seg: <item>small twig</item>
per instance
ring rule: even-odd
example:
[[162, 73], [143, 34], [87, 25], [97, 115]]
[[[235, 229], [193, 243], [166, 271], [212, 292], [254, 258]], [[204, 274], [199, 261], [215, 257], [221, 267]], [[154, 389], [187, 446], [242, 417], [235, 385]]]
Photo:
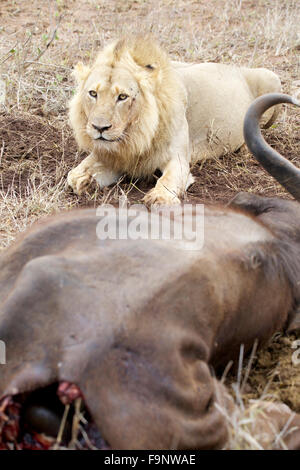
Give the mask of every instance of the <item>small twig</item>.
[[25, 61], [25, 64], [32, 65], [38, 65], [40, 66], [51, 67], [66, 70], [71, 70], [71, 67], [66, 67], [61, 65], [53, 64], [49, 64], [41, 62], [37, 62], [36, 60], [31, 60], [33, 61]]
[[0, 153], [0, 167], [1, 165], [2, 159], [4, 151], [5, 145], [4, 139], [2, 142], [2, 145]]
[[12, 47], [8, 53], [5, 54], [6, 57], [2, 60], [0, 61], [0, 65], [1, 65], [7, 61], [8, 59], [14, 55], [14, 52], [9, 52], [11, 51], [15, 50], [15, 49], [17, 45], [17, 44], [16, 42], [15, 46]]
[[[60, 15], [58, 19], [57, 23], [54, 29], [51, 37], [46, 46], [38, 55], [35, 59], [34, 62], [38, 62], [39, 60], [44, 54], [48, 49], [54, 40], [59, 26], [63, 17], [63, 15]], [[27, 68], [30, 64], [30, 62], [27, 62], [24, 64], [24, 68]]]
[[65, 427], [66, 422], [70, 407], [70, 404], [66, 404], [65, 407], [64, 413], [61, 421], [60, 426], [57, 437], [56, 441], [53, 447], [53, 450], [57, 450], [62, 440], [63, 434]]
[[142, 194], [144, 195], [147, 193], [143, 191], [136, 186], [136, 184], [131, 182], [130, 184], [131, 186]]
[[69, 448], [75, 448], [79, 430], [79, 426], [81, 419], [81, 415], [80, 411], [82, 402], [82, 398], [77, 398], [75, 401], [75, 413], [73, 418], [72, 427], [72, 434], [71, 441], [69, 445]]
[[[8, 54], [10, 54], [0, 62], [0, 66], [1, 65], [11, 58], [11, 57], [15, 55], [15, 49], [17, 47], [18, 43], [17, 43], [13, 46], [12, 50], [11, 48]], [[22, 49], [24, 49], [24, 48], [31, 39], [31, 35], [28, 36], [28, 37], [22, 45]], [[10, 51], [14, 51], [14, 52], [10, 52]]]
[[225, 382], [227, 375], [233, 364], [233, 362], [231, 359], [227, 364], [223, 372], [221, 379], [221, 383], [223, 384]]
[[88, 435], [85, 430], [84, 430], [82, 426], [79, 426], [80, 430], [81, 433], [84, 439], [90, 450], [99, 450], [98, 448], [93, 445], [88, 436]]
[[238, 366], [237, 383], [238, 388], [240, 389], [241, 379], [242, 374], [242, 370], [244, 355], [244, 344], [241, 344], [240, 347], [239, 363]]
[[258, 344], [258, 340], [256, 339], [255, 339], [251, 353], [246, 369], [243, 381], [241, 387], [241, 393], [243, 393], [251, 371], [252, 366], [255, 356]]

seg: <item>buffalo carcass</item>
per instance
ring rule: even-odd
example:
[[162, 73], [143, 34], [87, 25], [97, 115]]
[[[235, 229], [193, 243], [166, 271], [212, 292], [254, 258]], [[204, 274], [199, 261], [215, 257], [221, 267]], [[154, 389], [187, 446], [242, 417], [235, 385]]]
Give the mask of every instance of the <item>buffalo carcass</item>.
[[[241, 343], [248, 352], [256, 339], [262, 344], [275, 332], [295, 324], [300, 295], [300, 206], [297, 201], [260, 197], [250, 194], [239, 194], [228, 207], [205, 207], [204, 244], [187, 251], [188, 241], [110, 239], [100, 240], [95, 231], [100, 219], [92, 209], [64, 213], [36, 224], [0, 256], [0, 339], [6, 343], [6, 365], [0, 365], [0, 397], [37, 389], [56, 382], [67, 381], [77, 384], [83, 394], [85, 402], [103, 437], [113, 449], [208, 449], [225, 447], [228, 435], [227, 422], [220, 405], [229, 413], [235, 408], [225, 388], [214, 376], [211, 369], [228, 364], [229, 360], [238, 357]], [[253, 103], [246, 119], [246, 141], [256, 156], [287, 189], [300, 199], [300, 171], [269, 149], [259, 134], [258, 119], [266, 108], [281, 102], [298, 104], [289, 96], [275, 94], [262, 97]], [[300, 448], [300, 415], [293, 415], [288, 407], [278, 404], [265, 408], [263, 423], [269, 423], [270, 438], [264, 446], [271, 447], [274, 434], [286, 431], [282, 436], [287, 448]], [[148, 219], [148, 212], [140, 211], [139, 220]]]

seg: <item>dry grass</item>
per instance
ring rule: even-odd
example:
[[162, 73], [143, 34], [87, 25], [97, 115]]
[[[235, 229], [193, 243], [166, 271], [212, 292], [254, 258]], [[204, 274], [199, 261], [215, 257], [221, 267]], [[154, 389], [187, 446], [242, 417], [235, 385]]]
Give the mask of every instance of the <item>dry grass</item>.
[[[67, 102], [75, 89], [70, 70], [78, 60], [91, 61], [98, 49], [109, 39], [130, 32], [151, 32], [169, 52], [172, 58], [189, 61], [213, 61], [257, 67], [267, 67], [280, 75], [285, 93], [297, 94], [300, 87], [300, 4], [298, 0], [215, 0], [112, 0], [108, 3], [101, 0], [2, 0], [0, 6], [0, 134], [0, 249], [8, 246], [15, 237], [35, 220], [47, 214], [75, 206], [98, 205], [104, 201], [116, 202], [119, 196], [125, 196], [132, 202], [140, 201], [147, 188], [147, 183], [124, 181], [101, 192], [93, 185], [88, 193], [79, 199], [65, 188], [66, 173], [83, 157], [78, 153], [67, 122]], [[198, 164], [193, 170], [196, 180], [186, 195], [186, 201], [201, 202], [225, 201], [242, 189], [262, 194], [286, 196], [285, 192], [253, 160], [244, 147], [238, 153], [219, 160], [206, 162], [202, 168]], [[286, 107], [276, 124], [265, 133], [269, 142], [298, 165], [300, 161], [299, 111]], [[232, 448], [260, 448], [252, 433], [242, 431], [248, 423], [253, 421], [257, 409], [254, 401], [251, 418], [240, 415], [233, 424]], [[259, 378], [266, 376], [266, 370], [259, 367], [259, 362], [255, 362], [249, 381], [253, 389], [251, 399], [257, 398], [262, 394]], [[291, 371], [286, 384], [287, 393], [279, 397], [288, 403], [289, 392], [295, 383], [296, 370]], [[272, 374], [283, 357], [275, 355], [276, 361], [269, 364], [268, 374]], [[288, 359], [292, 351], [285, 351]], [[273, 393], [281, 389], [275, 385]], [[296, 398], [287, 404], [296, 404]], [[293, 395], [299, 397], [299, 389]]]
[[218, 408], [226, 420], [229, 438], [225, 449], [238, 450], [257, 450], [278, 449], [283, 450], [287, 449], [284, 439], [292, 430], [288, 429], [291, 421], [294, 417], [294, 413], [287, 417], [285, 425], [280, 432], [276, 431], [267, 414], [275, 409], [285, 411], [286, 404], [290, 406], [294, 412], [300, 412], [300, 395], [299, 390], [300, 380], [292, 360], [293, 343], [296, 337], [294, 334], [289, 337], [277, 332], [265, 348], [257, 351], [258, 342], [255, 342], [249, 357], [245, 358], [243, 344], [241, 347], [238, 367], [236, 372], [230, 372], [231, 362], [225, 369], [221, 381], [226, 384], [231, 396], [233, 407], [229, 407], [219, 398]]

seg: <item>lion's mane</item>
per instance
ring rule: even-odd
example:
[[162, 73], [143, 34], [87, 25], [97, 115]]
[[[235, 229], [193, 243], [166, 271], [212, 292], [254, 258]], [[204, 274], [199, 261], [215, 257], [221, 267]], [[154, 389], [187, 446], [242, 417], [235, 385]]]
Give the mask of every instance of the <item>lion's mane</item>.
[[133, 125], [129, 125], [127, 138], [116, 147], [106, 150], [101, 150], [101, 160], [105, 166], [116, 172], [124, 172], [137, 176], [146, 176], [153, 172], [167, 157], [167, 148], [174, 134], [177, 120], [181, 118], [185, 111], [186, 101], [186, 93], [166, 53], [149, 37], [129, 37], [110, 44], [101, 51], [91, 68], [78, 63], [74, 73], [77, 79], [78, 87], [75, 95], [69, 105], [69, 116], [79, 148], [89, 152], [97, 152], [93, 141], [86, 132], [87, 117], [82, 104], [82, 95], [85, 83], [91, 71], [98, 70], [100, 80], [103, 73], [118, 67], [121, 74], [123, 69], [129, 71], [138, 83], [142, 105], [138, 118]]

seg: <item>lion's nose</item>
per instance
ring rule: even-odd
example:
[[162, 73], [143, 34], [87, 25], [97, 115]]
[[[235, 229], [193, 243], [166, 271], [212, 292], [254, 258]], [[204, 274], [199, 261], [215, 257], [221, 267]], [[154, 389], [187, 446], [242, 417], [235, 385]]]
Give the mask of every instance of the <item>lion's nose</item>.
[[102, 127], [98, 126], [94, 124], [92, 124], [93, 128], [100, 132], [100, 133], [104, 133], [103, 132], [108, 130], [113, 126], [110, 124], [106, 125]]

